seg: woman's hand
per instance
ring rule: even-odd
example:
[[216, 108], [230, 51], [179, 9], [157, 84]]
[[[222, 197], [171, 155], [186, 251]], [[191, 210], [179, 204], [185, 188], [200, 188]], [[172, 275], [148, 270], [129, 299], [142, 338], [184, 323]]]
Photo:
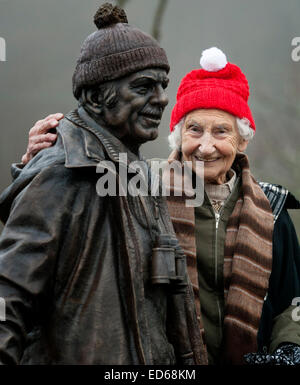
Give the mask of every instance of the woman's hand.
[[57, 138], [57, 134], [49, 132], [49, 131], [54, 129], [58, 126], [59, 122], [64, 116], [62, 113], [55, 113], [57, 114], [52, 114], [48, 116], [42, 120], [37, 121], [34, 126], [30, 129], [29, 133], [29, 137], [27, 151], [22, 157], [22, 162], [25, 166], [40, 150], [50, 147], [54, 144]]

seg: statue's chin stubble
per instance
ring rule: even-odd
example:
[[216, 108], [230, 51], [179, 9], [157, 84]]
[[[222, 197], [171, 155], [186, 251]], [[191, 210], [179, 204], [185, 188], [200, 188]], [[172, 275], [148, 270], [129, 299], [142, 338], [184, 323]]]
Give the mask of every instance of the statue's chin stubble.
[[150, 137], [149, 141], [150, 139], [151, 141], [154, 140], [158, 137], [158, 133], [156, 129], [155, 131], [151, 132]]

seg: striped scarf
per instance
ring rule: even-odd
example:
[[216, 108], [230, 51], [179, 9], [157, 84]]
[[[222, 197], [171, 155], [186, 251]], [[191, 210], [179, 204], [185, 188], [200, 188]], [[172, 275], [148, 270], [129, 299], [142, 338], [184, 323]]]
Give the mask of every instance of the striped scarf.
[[[224, 253], [224, 289], [225, 305], [223, 361], [227, 364], [243, 364], [243, 354], [257, 351], [257, 336], [263, 303], [267, 292], [272, 263], [272, 249], [273, 217], [269, 202], [264, 193], [250, 173], [248, 158], [245, 154], [237, 154], [233, 167], [242, 178], [241, 194], [228, 221], [226, 235]], [[186, 253], [188, 272], [193, 287], [200, 330], [203, 338], [204, 332], [201, 317], [201, 306], [199, 298], [199, 288], [194, 225], [195, 227], [194, 208], [185, 206], [185, 196], [175, 196], [171, 193], [168, 199], [168, 206], [175, 232], [181, 246]], [[207, 363], [207, 352], [204, 344], [202, 344], [202, 364]], [[168, 162], [179, 158], [179, 154], [172, 152]]]

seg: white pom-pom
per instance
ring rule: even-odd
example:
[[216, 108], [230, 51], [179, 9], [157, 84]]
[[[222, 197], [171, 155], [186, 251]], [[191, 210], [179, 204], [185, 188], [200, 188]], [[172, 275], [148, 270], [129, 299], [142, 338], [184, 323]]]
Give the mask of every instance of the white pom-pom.
[[222, 69], [226, 66], [227, 62], [227, 60], [226, 56], [221, 50], [216, 47], [211, 47], [211, 48], [204, 50], [200, 59], [200, 64], [203, 69], [207, 71], [214, 72], [218, 71]]

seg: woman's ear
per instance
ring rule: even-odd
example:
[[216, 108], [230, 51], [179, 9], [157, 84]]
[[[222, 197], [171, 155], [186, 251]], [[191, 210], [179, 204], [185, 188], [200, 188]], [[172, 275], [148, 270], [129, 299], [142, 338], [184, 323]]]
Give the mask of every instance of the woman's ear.
[[239, 152], [244, 152], [246, 149], [248, 145], [249, 141], [250, 140], [247, 140], [240, 138], [240, 141], [238, 147]]
[[99, 94], [100, 94], [99, 90], [95, 89], [84, 89], [82, 92], [82, 97], [84, 104], [85, 108], [87, 109], [94, 114], [98, 115], [102, 115], [103, 109], [102, 101]]

